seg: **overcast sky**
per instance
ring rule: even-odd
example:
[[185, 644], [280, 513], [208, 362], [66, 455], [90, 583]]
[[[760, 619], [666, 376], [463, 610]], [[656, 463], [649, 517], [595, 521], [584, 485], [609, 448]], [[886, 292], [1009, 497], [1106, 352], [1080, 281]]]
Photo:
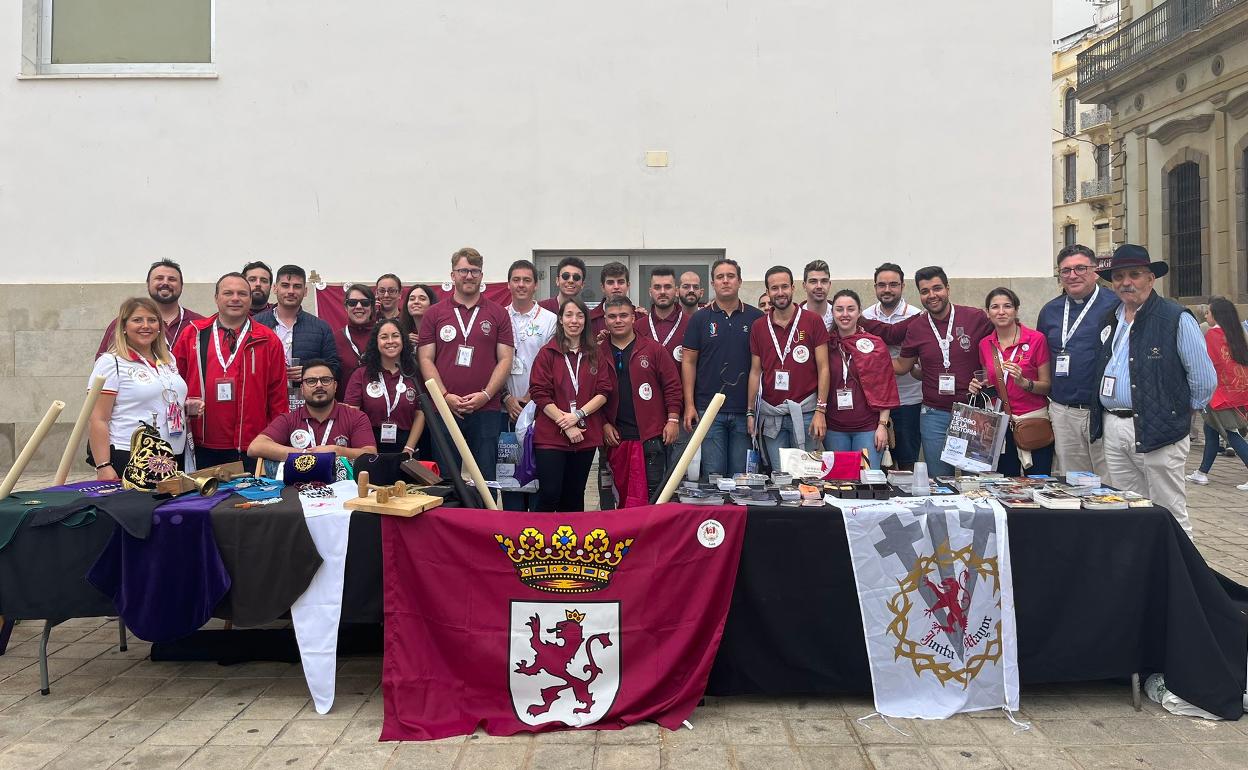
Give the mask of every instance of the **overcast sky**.
[[1056, 39], [1090, 25], [1093, 19], [1093, 5], [1087, 0], [1053, 0], [1053, 38]]

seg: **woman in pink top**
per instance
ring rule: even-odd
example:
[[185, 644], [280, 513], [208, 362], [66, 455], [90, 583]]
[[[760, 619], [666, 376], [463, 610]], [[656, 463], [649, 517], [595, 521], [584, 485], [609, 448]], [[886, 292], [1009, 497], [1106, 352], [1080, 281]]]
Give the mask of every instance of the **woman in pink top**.
[[[985, 310], [996, 331], [985, 337], [979, 343], [979, 354], [985, 380], [973, 379], [969, 388], [971, 394], [987, 389], [988, 395], [998, 397], [1002, 382], [1007, 390], [1010, 414], [1015, 417], [1047, 417], [1048, 395], [1051, 383], [1048, 345], [1045, 336], [1037, 330], [1023, 326], [1018, 319], [1019, 297], [1009, 288], [999, 287], [989, 293], [985, 302]], [[1007, 476], [1020, 476], [1025, 471], [1034, 475], [1051, 474], [1054, 451], [1054, 444], [1027, 452], [1016, 448], [1011, 428], [1007, 428], [1006, 440], [997, 470]]]

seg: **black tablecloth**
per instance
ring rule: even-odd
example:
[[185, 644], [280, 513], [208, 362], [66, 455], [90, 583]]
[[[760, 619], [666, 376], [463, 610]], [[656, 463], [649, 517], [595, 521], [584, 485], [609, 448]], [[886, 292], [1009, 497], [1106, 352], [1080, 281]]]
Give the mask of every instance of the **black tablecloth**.
[[[1009, 510], [1009, 525], [1022, 683], [1103, 680], [1161, 670], [1175, 694], [1222, 717], [1237, 718], [1242, 709], [1248, 638], [1248, 590], [1214, 573], [1165, 509], [1153, 508], [1110, 511]], [[751, 508], [729, 619], [707, 692], [711, 694], [815, 694], [871, 691], [865, 644], [842, 518], [835, 509]], [[0, 550], [0, 613], [16, 619], [68, 618], [114, 614], [112, 603], [83, 578], [116, 526], [107, 516], [81, 528], [21, 528], [8, 548]], [[380, 519], [372, 514], [353, 513], [343, 598], [342, 623], [379, 622], [382, 616]], [[282, 526], [292, 530], [260, 539], [237, 536], [218, 543], [227, 562], [264, 557], [263, 542], [284, 543], [284, 553], [271, 556], [309, 578], [320, 560], [300, 516], [289, 516]], [[289, 609], [294, 584], [285, 580], [286, 589], [275, 593], [250, 583], [246, 603], [251, 620], [277, 618]], [[230, 595], [217, 610], [226, 618], [241, 597]], [[214, 517], [263, 516], [255, 512], [214, 512]], [[225, 523], [243, 533], [241, 519]]]

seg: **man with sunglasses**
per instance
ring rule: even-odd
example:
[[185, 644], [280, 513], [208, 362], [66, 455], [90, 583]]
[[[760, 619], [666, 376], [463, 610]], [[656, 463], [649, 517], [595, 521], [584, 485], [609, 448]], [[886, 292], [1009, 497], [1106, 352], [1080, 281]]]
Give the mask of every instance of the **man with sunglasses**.
[[559, 261], [556, 271], [556, 280], [557, 292], [556, 296], [542, 300], [537, 304], [558, 316], [560, 307], [564, 301], [578, 297], [582, 291], [587, 270], [584, 261], [574, 256], [567, 256]]
[[1043, 306], [1039, 313], [1036, 328], [1048, 340], [1052, 378], [1049, 413], [1054, 434], [1057, 464], [1061, 471], [1093, 471], [1108, 482], [1103, 445], [1092, 443], [1090, 436], [1091, 409], [1097, 396], [1096, 372], [1093, 363], [1101, 347], [1100, 333], [1103, 320], [1116, 310], [1120, 302], [1113, 291], [1099, 285], [1095, 269], [1096, 259], [1092, 250], [1083, 245], [1075, 244], [1064, 248], [1057, 254], [1058, 278], [1064, 292]]
[[[484, 300], [480, 291], [483, 273], [483, 257], [476, 249], [464, 247], [451, 256], [454, 291], [450, 297], [431, 306], [419, 325], [418, 354], [423, 378], [434, 380], [457, 419], [465, 439], [485, 478], [493, 481], [496, 477], [498, 438], [505, 428], [506, 416], [502, 411], [501, 395], [513, 366], [515, 339], [508, 311], [497, 303]], [[437, 457], [445, 469], [450, 458]]]
[[[159, 306], [164, 324], [167, 345], [172, 348], [182, 330], [190, 325], [189, 322], [202, 319], [203, 316], [180, 305], [180, 300], [183, 290], [183, 280], [181, 268], [177, 263], [167, 259], [163, 259], [152, 264], [149, 269], [146, 281], [149, 296]], [[114, 338], [116, 318], [108, 325], [96, 354], [97, 358], [107, 351]]]
[[375, 436], [368, 417], [364, 412], [336, 401], [337, 382], [333, 370], [327, 361], [312, 358], [304, 364], [301, 371], [301, 394], [303, 402], [299, 409], [277, 416], [247, 447], [248, 457], [284, 462], [290, 454], [331, 452], [352, 461], [364, 454], [377, 453]]

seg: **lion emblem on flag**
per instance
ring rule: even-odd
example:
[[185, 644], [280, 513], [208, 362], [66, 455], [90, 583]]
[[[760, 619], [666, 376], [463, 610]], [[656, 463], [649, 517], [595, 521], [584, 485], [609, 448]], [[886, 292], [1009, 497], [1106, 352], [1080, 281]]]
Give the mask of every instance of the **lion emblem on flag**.
[[613, 703], [619, 685], [619, 615], [618, 602], [580, 603], [570, 608], [564, 603], [536, 602], [512, 602], [511, 659], [514, 663], [510, 675], [513, 706], [519, 719], [532, 725], [559, 721], [573, 727], [591, 724], [601, 719]]

